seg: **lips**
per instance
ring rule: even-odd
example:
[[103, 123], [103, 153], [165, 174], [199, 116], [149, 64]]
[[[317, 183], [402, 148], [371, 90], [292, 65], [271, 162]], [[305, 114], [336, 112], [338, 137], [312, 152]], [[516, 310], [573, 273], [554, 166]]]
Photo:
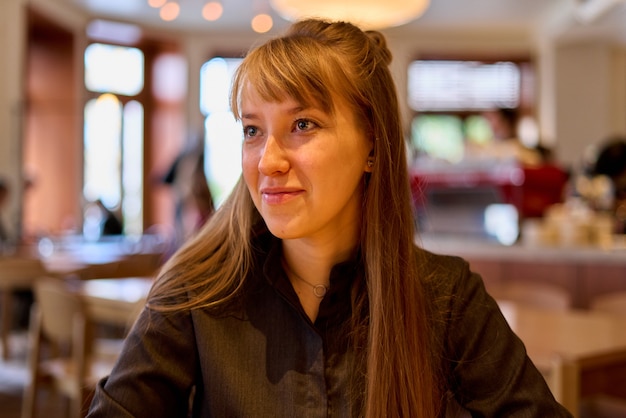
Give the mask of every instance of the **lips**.
[[260, 189], [261, 197], [264, 203], [271, 205], [275, 205], [282, 204], [286, 203], [294, 199], [304, 193], [304, 190], [297, 188], [287, 188], [283, 187], [277, 188], [268, 188], [270, 187]]

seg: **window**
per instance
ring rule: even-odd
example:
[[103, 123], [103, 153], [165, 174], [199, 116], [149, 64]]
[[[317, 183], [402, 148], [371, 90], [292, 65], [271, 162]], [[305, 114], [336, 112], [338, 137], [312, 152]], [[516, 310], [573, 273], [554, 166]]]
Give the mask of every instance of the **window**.
[[[92, 44], [85, 49], [85, 85], [88, 90], [101, 94], [87, 102], [84, 111], [84, 179], [83, 194], [88, 204], [100, 200], [108, 208], [119, 213], [123, 220], [125, 234], [140, 235], [143, 231], [143, 105], [138, 101], [125, 96], [135, 96], [144, 89], [144, 61], [142, 52], [135, 48], [98, 44]], [[94, 212], [87, 210], [84, 225], [84, 235], [94, 239], [100, 235], [94, 225], [94, 220], [88, 215]]]
[[117, 97], [111, 94], [104, 94], [96, 99], [91, 100], [85, 105], [84, 144], [84, 160], [85, 164], [84, 181], [84, 195], [88, 201], [94, 201], [101, 198], [106, 206], [113, 207], [121, 204], [121, 173], [119, 167], [121, 160], [121, 143], [122, 107]]
[[498, 62], [491, 64], [471, 61], [417, 60], [411, 63], [408, 72], [408, 96], [409, 106], [415, 111], [439, 111], [482, 110], [496, 108], [514, 108], [518, 106], [520, 93], [520, 70], [514, 62]]
[[110, 45], [96, 43], [88, 46], [85, 52], [85, 84], [88, 90], [96, 92], [107, 92], [131, 96], [138, 94], [143, 89], [144, 77], [143, 65], [144, 66], [143, 54], [139, 49], [127, 47]]
[[241, 175], [241, 161], [242, 131], [241, 125], [235, 120], [230, 108], [229, 98], [231, 82], [234, 73], [242, 59], [215, 57], [204, 64], [201, 69], [200, 80], [200, 110], [205, 116], [205, 171], [216, 207], [220, 205], [231, 191]]
[[[487, 111], [498, 109], [506, 109], [508, 113], [516, 114], [519, 121], [528, 119], [529, 107], [527, 90], [532, 77], [528, 62], [501, 61], [485, 62], [474, 60], [441, 60], [416, 60], [409, 65], [407, 98], [409, 106], [414, 112], [411, 128], [411, 145], [417, 155], [424, 155], [452, 163], [460, 162], [464, 158], [468, 144], [485, 145], [500, 133], [494, 131]], [[527, 142], [531, 143], [537, 138], [529, 138]], [[526, 138], [520, 138], [523, 142]]]

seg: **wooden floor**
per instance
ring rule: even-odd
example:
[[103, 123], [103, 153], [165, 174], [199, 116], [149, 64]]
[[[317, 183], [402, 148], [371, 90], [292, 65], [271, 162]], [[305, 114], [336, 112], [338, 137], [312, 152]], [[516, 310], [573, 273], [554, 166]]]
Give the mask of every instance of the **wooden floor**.
[[[10, 342], [11, 352], [11, 358], [7, 361], [0, 360], [0, 418], [20, 418], [23, 392], [27, 379], [26, 357], [27, 349], [27, 344], [26, 331], [17, 331], [12, 334]], [[61, 418], [66, 416], [65, 411], [65, 402], [43, 389], [38, 396], [37, 417], [54, 418]]]

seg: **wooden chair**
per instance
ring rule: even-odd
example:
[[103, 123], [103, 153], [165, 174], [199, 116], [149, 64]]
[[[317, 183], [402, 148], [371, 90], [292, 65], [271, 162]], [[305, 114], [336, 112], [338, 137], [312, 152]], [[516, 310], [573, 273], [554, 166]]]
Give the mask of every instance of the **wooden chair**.
[[[581, 400], [581, 418], [593, 417], [600, 418], [626, 417], [626, 388], [619, 393], [615, 393], [614, 387], [624, 387], [626, 384], [626, 348], [622, 354], [622, 361], [621, 370], [623, 378], [616, 380], [607, 381], [608, 370], [604, 370], [605, 374], [593, 375], [587, 378], [587, 382], [593, 379], [597, 380], [606, 381], [606, 385], [610, 386], [612, 395], [608, 395], [604, 392], [598, 393], [591, 393], [585, 398]], [[590, 311], [626, 318], [626, 292], [619, 292], [607, 293], [592, 298], [590, 305]], [[608, 364], [614, 374], [616, 368], [615, 364]]]
[[34, 285], [35, 301], [31, 315], [29, 366], [29, 381], [25, 390], [23, 401], [22, 418], [31, 418], [35, 416], [38, 390], [44, 383], [55, 391], [57, 395], [62, 395], [69, 399], [69, 417], [78, 418], [85, 415], [98, 380], [109, 374], [118, 356], [120, 344], [106, 344], [118, 348], [111, 350], [101, 350], [94, 336], [92, 324], [87, 314], [83, 301], [79, 295], [70, 291], [63, 280], [45, 277], [38, 280]]
[[574, 417], [589, 418], [617, 417], [622, 418], [626, 417], [626, 346], [614, 350], [585, 354], [570, 358], [565, 356], [555, 362], [554, 376], [552, 382], [559, 382], [554, 386], [560, 388], [555, 393], [555, 397], [567, 408], [571, 411]]
[[10, 357], [10, 349], [9, 338], [12, 324], [13, 298], [13, 292], [20, 290], [31, 290], [35, 278], [45, 274], [46, 271], [44, 266], [40, 260], [35, 258], [10, 257], [0, 258], [0, 290], [1, 298], [0, 302], [2, 311], [1, 314], [1, 322], [0, 336], [2, 351], [2, 357], [6, 362]]

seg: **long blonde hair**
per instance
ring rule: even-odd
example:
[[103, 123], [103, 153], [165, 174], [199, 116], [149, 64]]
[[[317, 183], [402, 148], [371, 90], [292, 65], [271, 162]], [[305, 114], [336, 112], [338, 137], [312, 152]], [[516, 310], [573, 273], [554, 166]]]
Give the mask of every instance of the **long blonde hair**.
[[[327, 110], [333, 109], [333, 98], [340, 98], [352, 106], [359, 121], [363, 123], [374, 144], [372, 173], [366, 173], [360, 248], [365, 265], [366, 291], [353, 296], [352, 345], [363, 354], [362, 365], [365, 371], [365, 399], [361, 406], [365, 417], [435, 417], [439, 415], [442, 400], [439, 375], [429, 322], [430, 306], [418, 276], [414, 245], [413, 215], [404, 140], [395, 85], [388, 67], [392, 57], [382, 34], [376, 31], [364, 32], [350, 23], [306, 20], [294, 24], [284, 36], [273, 39], [251, 50], [238, 69], [233, 84], [231, 100], [233, 111], [238, 118], [240, 97], [245, 86], [250, 85], [266, 100], [280, 100], [289, 96], [303, 103], [314, 102]], [[241, 179], [232, 194], [194, 239], [189, 242], [166, 264], [150, 296], [150, 307], [163, 311], [204, 307], [219, 307], [236, 296], [251, 266], [252, 258], [250, 244], [256, 228], [263, 223]], [[185, 299], [189, 290], [198, 296], [192, 300]]]

